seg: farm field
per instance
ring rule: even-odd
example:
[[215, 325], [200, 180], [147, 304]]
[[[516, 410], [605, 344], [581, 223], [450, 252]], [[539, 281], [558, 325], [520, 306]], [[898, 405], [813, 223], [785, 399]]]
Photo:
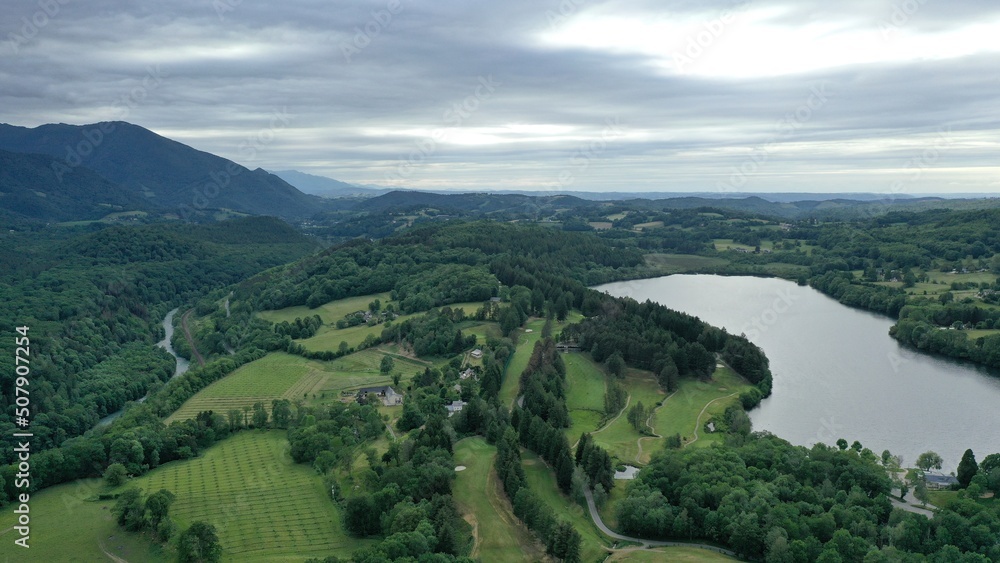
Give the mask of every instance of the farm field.
[[663, 274], [672, 274], [690, 272], [722, 267], [729, 264], [729, 260], [723, 258], [709, 257], [693, 255], [657, 253], [646, 255], [646, 264]]
[[1000, 330], [994, 329], [990, 330], [982, 329], [984, 330], [975, 329], [964, 331], [969, 339], [973, 340], [977, 339], [981, 337], [992, 336], [1000, 334]]
[[[310, 351], [338, 351], [341, 342], [346, 342], [349, 347], [356, 348], [370, 335], [379, 337], [385, 327], [381, 323], [370, 327], [365, 324], [339, 329], [331, 324], [326, 324], [317, 331], [316, 335], [310, 338], [297, 341]], [[401, 315], [394, 322], [401, 322], [416, 315]]]
[[[714, 239], [715, 248], [719, 251], [734, 250], [739, 249], [753, 251], [756, 247], [748, 245], [735, 242], [731, 239]], [[760, 246], [761, 250], [774, 250], [774, 245], [773, 241], [767, 240], [761, 242]]]
[[453, 488], [453, 497], [465, 519], [472, 527], [475, 544], [471, 556], [486, 561], [506, 562], [539, 561], [545, 559], [544, 548], [538, 543], [524, 525], [519, 522], [514, 515], [493, 469], [497, 449], [480, 437], [472, 437], [459, 441], [454, 448], [455, 463], [467, 468], [457, 473]]
[[340, 515], [321, 479], [309, 466], [294, 464], [287, 453], [288, 443], [283, 431], [246, 431], [217, 444], [195, 459], [168, 464], [130, 482], [119, 489], [139, 486], [146, 494], [165, 488], [177, 495], [169, 513], [181, 531], [195, 521], [202, 520], [215, 525], [226, 561], [243, 561], [324, 557], [330, 554], [346, 556], [358, 548], [374, 542], [350, 538], [342, 528]]
[[296, 318], [303, 318], [318, 314], [326, 325], [331, 325], [348, 314], [356, 311], [368, 309], [368, 304], [376, 299], [380, 300], [383, 307], [390, 302], [390, 293], [380, 293], [371, 295], [352, 297], [330, 302], [312, 310], [306, 306], [295, 306], [277, 310], [264, 311], [257, 313], [260, 318], [276, 323], [284, 321], [292, 322]]
[[570, 353], [561, 355], [567, 367], [567, 405], [572, 422], [572, 426], [566, 431], [570, 444], [574, 443], [582, 433], [596, 430], [600, 422], [604, 417], [604, 400], [606, 389], [606, 377], [603, 371], [587, 355], [579, 353]]
[[[283, 398], [293, 401], [302, 399], [308, 403], [326, 400], [337, 400], [341, 391], [360, 387], [391, 384], [391, 377], [380, 374], [379, 367], [384, 352], [377, 349], [368, 349], [328, 362], [311, 360], [282, 352], [276, 352], [243, 366], [224, 378], [211, 384], [187, 401], [167, 419], [166, 423], [195, 417], [198, 412], [211, 410], [223, 415], [231, 409], [243, 409], [261, 400], [269, 411], [273, 399]], [[395, 371], [404, 375], [405, 380], [429, 364], [390, 353], [396, 362]]]
[[[553, 471], [533, 452], [522, 450], [522, 463], [530, 489], [540, 500], [553, 509], [558, 518], [568, 520], [581, 535], [581, 561], [589, 562], [602, 560], [605, 553], [603, 547], [609, 543], [593, 523], [587, 510], [564, 495], [559, 491]], [[616, 486], [624, 487], [624, 482], [618, 482]]]
[[155, 563], [176, 561], [176, 555], [169, 549], [153, 543], [143, 536], [121, 530], [114, 521], [111, 511], [115, 500], [85, 500], [96, 496], [104, 487], [103, 479], [87, 479], [48, 488], [30, 495], [30, 558], [8, 558], [15, 554], [13, 542], [19, 534], [10, 527], [16, 523], [13, 504], [0, 508], [0, 542], [3, 546], [4, 561], [44, 561], [72, 563], [115, 560], [140, 561]]
[[665, 223], [662, 221], [654, 221], [635, 225], [635, 230], [643, 230], [647, 229], [663, 227]]

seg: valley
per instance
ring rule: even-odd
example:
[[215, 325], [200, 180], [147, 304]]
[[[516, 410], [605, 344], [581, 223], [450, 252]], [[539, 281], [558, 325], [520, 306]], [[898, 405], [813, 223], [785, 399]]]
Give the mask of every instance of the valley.
[[[32, 518], [40, 557], [172, 562], [203, 529], [223, 561], [518, 561], [733, 560], [763, 560], [784, 552], [793, 560], [859, 560], [883, 554], [993, 553], [996, 546], [971, 531], [977, 524], [1000, 533], [1000, 517], [988, 497], [1000, 483], [989, 420], [996, 384], [997, 315], [993, 209], [892, 211], [873, 219], [838, 219], [853, 203], [805, 220], [757, 214], [760, 204], [596, 202], [559, 196], [421, 195], [391, 192], [301, 221], [246, 217], [190, 225], [153, 213], [134, 223], [99, 221], [83, 212], [32, 237], [19, 217], [3, 237], [26, 245], [29, 259], [6, 273], [4, 319], [31, 323], [48, 372], [40, 376], [32, 469]], [[17, 479], [8, 446], [1, 472], [0, 540], [14, 534]], [[963, 485], [927, 497], [925, 475], [968, 473], [970, 454], [983, 467]], [[932, 518], [891, 508], [901, 484], [933, 501]], [[920, 528], [934, 541], [916, 542], [909, 530]], [[590, 515], [588, 496], [609, 532]], [[851, 337], [882, 346], [868, 352]], [[947, 424], [925, 414], [948, 412]], [[179, 359], [163, 350], [164, 335]]]

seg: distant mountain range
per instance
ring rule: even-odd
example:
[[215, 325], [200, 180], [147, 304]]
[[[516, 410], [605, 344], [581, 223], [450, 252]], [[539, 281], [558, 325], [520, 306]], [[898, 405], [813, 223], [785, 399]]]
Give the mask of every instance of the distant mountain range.
[[616, 202], [631, 208], [672, 209], [715, 207], [784, 218], [819, 217], [867, 217], [893, 210], [915, 210], [946, 207], [957, 209], [985, 204], [965, 200], [873, 194], [836, 194], [614, 193], [491, 190], [478, 193], [402, 190], [357, 185], [289, 169], [271, 173], [259, 168], [253, 171], [232, 161], [174, 141], [139, 126], [124, 122], [105, 122], [87, 125], [50, 124], [31, 128], [0, 124], [0, 217], [49, 221], [93, 220], [121, 211], [145, 211], [158, 216], [211, 221], [219, 210], [241, 214], [277, 216], [289, 220], [320, 217], [324, 221], [344, 221], [346, 213], [381, 214], [392, 211], [436, 210], [436, 215], [495, 215], [541, 217], [569, 209], [590, 210]]
[[358, 186], [323, 176], [314, 175], [294, 170], [271, 171], [271, 173], [281, 178], [298, 189], [305, 193], [330, 198], [359, 197], [372, 197], [384, 194], [394, 190], [387, 188], [383, 189]]
[[[280, 178], [261, 169], [250, 170], [234, 162], [166, 138], [141, 127], [123, 122], [103, 122], [87, 125], [52, 124], [29, 128], [0, 124], [0, 150], [35, 156], [16, 164], [22, 178], [29, 177], [29, 170], [49, 169], [49, 175], [35, 175], [39, 183], [35, 190], [52, 198], [94, 196], [95, 174], [139, 198], [123, 199], [119, 190], [103, 185], [107, 194], [90, 203], [96, 204], [102, 198], [133, 209], [158, 211], [186, 217], [200, 215], [219, 209], [255, 215], [274, 215], [286, 218], [305, 218], [327, 208], [327, 200], [303, 193]], [[28, 205], [23, 196], [8, 202], [5, 195], [0, 204], [3, 208], [31, 218], [51, 220], [64, 219], [65, 214], [54, 213], [50, 206]], [[16, 184], [7, 185], [4, 179], [0, 192], [14, 193]], [[15, 155], [7, 155], [7, 162], [19, 160]], [[23, 194], [23, 187], [16, 192]]]

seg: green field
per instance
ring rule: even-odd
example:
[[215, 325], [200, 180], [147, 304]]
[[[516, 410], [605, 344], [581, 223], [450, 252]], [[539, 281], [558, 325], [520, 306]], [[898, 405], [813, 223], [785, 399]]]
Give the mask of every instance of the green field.
[[980, 330], [976, 329], [974, 330], [970, 330], [964, 331], [969, 339], [974, 340], [981, 337], [992, 336], [1000, 334], [1000, 330], [992, 329], [994, 330]]
[[383, 307], [390, 302], [390, 293], [382, 293], [348, 298], [330, 302], [312, 310], [306, 306], [295, 306], [278, 310], [262, 311], [257, 315], [266, 320], [276, 323], [284, 321], [292, 322], [296, 318], [303, 318], [318, 314], [325, 324], [332, 325], [338, 320], [344, 318], [347, 314], [361, 310], [368, 310], [368, 304], [376, 299], [380, 300]]
[[[370, 326], [365, 324], [339, 329], [331, 324], [327, 324], [320, 328], [314, 337], [297, 341], [310, 351], [338, 351], [341, 342], [346, 342], [349, 347], [356, 348], [370, 335], [380, 337], [385, 327], [381, 324]], [[401, 322], [415, 315], [401, 315], [395, 322]]]
[[[751, 385], [727, 367], [719, 367], [713, 374], [711, 380], [683, 379], [677, 391], [655, 413], [651, 421], [656, 433], [663, 437], [679, 433], [687, 445], [694, 439], [694, 430], [698, 427], [698, 438], [692, 445], [696, 447], [703, 447], [722, 440], [722, 434], [707, 433], [703, 428], [713, 415], [720, 415], [730, 406], [739, 402], [739, 394], [750, 389]], [[644, 440], [642, 457], [638, 461], [647, 463], [652, 452], [659, 447], [656, 440]]]
[[[656, 409], [648, 421], [654, 433], [660, 437], [640, 435], [627, 421], [627, 417], [623, 414], [594, 434], [595, 441], [624, 463], [648, 463], [652, 453], [662, 448], [663, 437], [680, 434], [685, 443], [699, 448], [721, 441], [721, 435], [708, 433], [703, 428], [712, 416], [723, 413], [727, 407], [739, 401], [738, 395], [752, 386], [727, 367], [719, 367], [709, 381], [687, 378], [682, 379], [678, 391], [668, 398], [650, 373], [630, 369], [623, 383], [630, 393], [629, 408], [641, 401], [646, 407], [656, 407], [656, 403], [663, 401], [663, 405]], [[698, 430], [697, 441], [694, 436], [696, 426]]]
[[606, 376], [599, 366], [592, 361], [588, 355], [577, 353], [569, 353], [562, 356], [567, 368], [567, 405], [573, 425], [566, 431], [570, 443], [574, 443], [582, 433], [595, 431], [604, 417], [604, 398], [606, 390]]
[[275, 352], [239, 368], [229, 375], [213, 383], [190, 398], [166, 420], [168, 424], [173, 421], [193, 418], [198, 412], [211, 410], [224, 415], [231, 409], [241, 409], [261, 400], [269, 410], [272, 399], [285, 398], [290, 400], [303, 397], [304, 393], [315, 392], [326, 376], [322, 363], [281, 352]]
[[283, 431], [246, 431], [213, 446], [196, 459], [170, 463], [130, 482], [121, 488], [138, 487], [149, 493], [165, 488], [177, 495], [169, 513], [181, 531], [199, 519], [216, 526], [225, 560], [236, 561], [285, 559], [292, 560], [330, 555], [346, 556], [358, 548], [373, 542], [351, 538], [343, 530], [339, 513], [321, 479], [310, 466], [294, 464], [288, 454], [288, 442]]
[[581, 561], [587, 562], [602, 561], [606, 553], [603, 547], [610, 544], [593, 523], [587, 510], [564, 495], [559, 491], [553, 471], [535, 454], [526, 450], [522, 450], [523, 466], [530, 489], [543, 502], [553, 509], [558, 518], [568, 520], [581, 535]]
[[[527, 322], [523, 329], [518, 330], [518, 344], [505, 373], [500, 395], [501, 404], [512, 406], [517, 396], [519, 388], [519, 379], [526, 366], [534, 348], [535, 343], [541, 339], [541, 332], [545, 323], [545, 319], [534, 319]], [[553, 337], [565, 326], [580, 321], [583, 317], [579, 312], [571, 311], [565, 322], [553, 322]]]
[[[646, 407], [651, 408], [655, 407], [657, 402], [662, 401], [666, 396], [651, 373], [630, 368], [622, 383], [630, 394], [628, 406], [623, 413], [599, 431], [593, 433], [594, 441], [606, 449], [611, 455], [624, 463], [635, 463], [639, 452], [638, 440], [641, 436], [629, 423], [625, 414], [628, 409], [640, 402]], [[657, 448], [654, 440], [643, 440], [643, 450]]]
[[489, 445], [482, 437], [472, 437], [459, 441], [454, 448], [454, 457], [457, 465], [467, 467], [457, 473], [453, 488], [453, 497], [465, 519], [472, 526], [475, 543], [471, 556], [489, 562], [504, 562], [539, 561], [545, 558], [544, 549], [532, 536], [525, 526], [518, 521], [514, 515], [493, 469], [496, 447]]
[[10, 527], [15, 525], [14, 505], [9, 505], [0, 510], [0, 553], [5, 554], [4, 561], [94, 562], [114, 560], [111, 555], [128, 561], [159, 562], [176, 562], [176, 555], [140, 535], [123, 531], [116, 524], [111, 513], [114, 500], [101, 501], [89, 500], [105, 489], [102, 479], [87, 479], [48, 488], [30, 495], [30, 550], [14, 546], [13, 542], [19, 535]]
[[[753, 246], [735, 242], [731, 239], [714, 239], [714, 245], [718, 251], [723, 251], [739, 249], [752, 251], [756, 248]], [[766, 240], [761, 242], [760, 246], [761, 250], [774, 250], [774, 241]]]
[[[391, 384], [391, 377], [380, 374], [379, 365], [385, 352], [378, 349], [367, 349], [329, 362], [311, 360], [282, 352], [276, 352], [241, 367], [231, 374], [208, 386], [183, 404], [166, 422], [193, 418], [198, 412], [211, 410], [224, 415], [231, 409], [242, 409], [261, 400], [269, 411], [273, 399], [283, 398], [293, 401], [302, 400], [308, 403], [337, 400], [341, 392], [362, 387]], [[396, 363], [395, 371], [404, 375], [406, 380], [429, 364], [391, 353]]]
[[646, 264], [658, 272], [664, 274], [671, 274], [702, 271], [719, 268], [729, 264], [729, 260], [720, 258], [680, 254], [664, 254], [658, 253], [646, 255]]
[[642, 230], [663, 227], [665, 223], [662, 221], [655, 221], [639, 224], [637, 224], [633, 227], [637, 230]]

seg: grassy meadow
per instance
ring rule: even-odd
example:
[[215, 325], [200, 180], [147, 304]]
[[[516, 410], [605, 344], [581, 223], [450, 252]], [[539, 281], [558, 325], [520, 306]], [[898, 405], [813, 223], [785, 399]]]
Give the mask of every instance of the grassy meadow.
[[368, 304], [378, 298], [384, 308], [390, 301], [390, 293], [381, 293], [371, 295], [352, 297], [329, 302], [314, 309], [304, 306], [294, 306], [278, 310], [264, 311], [257, 313], [259, 317], [275, 323], [286, 321], [291, 322], [296, 318], [304, 318], [318, 314], [326, 325], [335, 324], [337, 320], [344, 318], [348, 314], [361, 310], [368, 310]]
[[[574, 502], [559, 491], [553, 471], [533, 452], [522, 450], [522, 463], [530, 490], [535, 493], [540, 501], [552, 508], [558, 518], [564, 519], [572, 523], [581, 536], [581, 562], [601, 561], [605, 555], [604, 546], [609, 545], [608, 541], [591, 520], [588, 510]], [[623, 487], [625, 483], [618, 483], [618, 486]]]
[[471, 556], [489, 562], [506, 562], [539, 561], [545, 558], [544, 547], [534, 539], [529, 530], [516, 519], [493, 468], [496, 451], [495, 446], [489, 445], [482, 437], [472, 437], [459, 441], [454, 448], [455, 464], [467, 468], [457, 473], [453, 488], [453, 497], [464, 518], [473, 528], [474, 545]]
[[306, 557], [345, 556], [362, 546], [373, 542], [351, 538], [343, 529], [340, 515], [321, 479], [310, 466], [294, 464], [287, 452], [288, 444], [284, 431], [246, 431], [213, 446], [196, 459], [170, 463], [132, 480], [118, 490], [138, 486], [147, 494], [165, 488], [177, 496], [169, 512], [181, 531], [199, 519], [215, 525], [224, 553], [224, 561], [244, 561], [284, 559], [299, 560]]
[[12, 545], [18, 534], [10, 527], [16, 524], [15, 505], [6, 506], [0, 510], [0, 551], [4, 556], [4, 561], [43, 561], [68, 563], [124, 560], [156, 563], [177, 561], [172, 549], [151, 542], [145, 535], [122, 531], [117, 525], [111, 512], [115, 500], [92, 501], [105, 487], [102, 479], [87, 479], [47, 488], [30, 496], [30, 549], [14, 559], [21, 548]]
[[595, 431], [605, 417], [604, 408], [604, 399], [606, 391], [606, 376], [599, 366], [590, 359], [589, 355], [580, 353], [568, 353], [561, 355], [567, 367], [567, 405], [572, 422], [571, 427], [567, 429], [566, 434], [571, 444], [575, 442], [582, 433]]

